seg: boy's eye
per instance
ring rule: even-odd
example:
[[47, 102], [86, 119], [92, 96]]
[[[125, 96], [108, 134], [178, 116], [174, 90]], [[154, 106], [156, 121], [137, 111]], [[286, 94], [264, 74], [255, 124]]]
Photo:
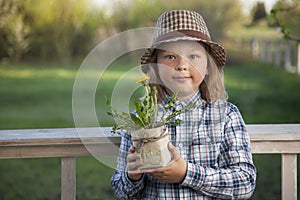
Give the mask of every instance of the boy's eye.
[[191, 55], [190, 58], [193, 59], [197, 59], [201, 56], [195, 55]]
[[171, 60], [173, 60], [177, 58], [173, 55], [166, 55], [165, 58]]

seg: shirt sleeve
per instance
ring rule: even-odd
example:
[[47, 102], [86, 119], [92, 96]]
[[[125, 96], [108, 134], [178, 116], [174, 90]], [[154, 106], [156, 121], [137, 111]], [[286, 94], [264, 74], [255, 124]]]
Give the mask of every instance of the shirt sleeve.
[[226, 119], [224, 127], [224, 136], [220, 146], [220, 153], [218, 161], [218, 167], [205, 167], [200, 164], [188, 163], [187, 175], [181, 185], [189, 187], [204, 194], [215, 198], [228, 199], [246, 199], [250, 198], [254, 191], [256, 178], [256, 169], [253, 163], [252, 158], [249, 136], [246, 130], [244, 122], [238, 109], [233, 105], [228, 103]]
[[121, 142], [119, 152], [117, 164], [117, 168], [111, 178], [111, 184], [114, 191], [116, 195], [119, 199], [132, 199], [136, 196], [143, 190], [144, 186], [144, 174], [142, 177], [139, 181], [134, 182], [132, 181], [128, 178], [126, 169], [127, 163], [127, 157], [129, 149], [132, 145], [130, 138], [130, 137], [126, 132], [122, 132]]

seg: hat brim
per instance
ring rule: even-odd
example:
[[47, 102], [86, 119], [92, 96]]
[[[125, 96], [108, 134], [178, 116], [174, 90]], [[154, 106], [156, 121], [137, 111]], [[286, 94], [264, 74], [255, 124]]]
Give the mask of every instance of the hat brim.
[[184, 40], [193, 41], [202, 42], [208, 45], [210, 48], [212, 56], [215, 60], [216, 64], [219, 68], [223, 68], [225, 64], [226, 60], [226, 53], [224, 47], [223, 47], [217, 43], [210, 41], [194, 37], [186, 36], [179, 36], [181, 37], [177, 37], [166, 39], [157, 43], [154, 43], [151, 48], [148, 48], [141, 57], [141, 64], [144, 65], [149, 64], [153, 53], [156, 48], [160, 45], [164, 43], [180, 41]]

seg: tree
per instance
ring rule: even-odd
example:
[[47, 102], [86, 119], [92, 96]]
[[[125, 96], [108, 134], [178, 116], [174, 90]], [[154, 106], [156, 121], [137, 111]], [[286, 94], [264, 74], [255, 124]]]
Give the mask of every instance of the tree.
[[30, 29], [28, 25], [24, 22], [24, 17], [22, 13], [19, 13], [12, 18], [8, 26], [8, 32], [11, 33], [7, 35], [7, 40], [9, 44], [8, 48], [7, 49], [8, 54], [12, 59], [15, 63], [20, 61], [23, 54], [27, 51], [28, 51], [30, 43], [30, 36], [29, 38], [30, 33]]
[[113, 22], [116, 27], [120, 28], [119, 31], [121, 31], [132, 28], [136, 28], [146, 26], [155, 26], [155, 22], [162, 12], [173, 9], [188, 9], [197, 11], [202, 14], [212, 35], [213, 39], [221, 39], [225, 35], [227, 31], [236, 26], [242, 23], [243, 16], [241, 10], [241, 4], [239, 0], [230, 0], [232, 1], [224, 0], [213, 1], [201, 0], [191, 0], [183, 2], [182, 0], [166, 0], [162, 1], [158, 0], [145, 1], [139, 0], [126, 0], [128, 1], [123, 1], [114, 7], [113, 13], [111, 17], [111, 21]]
[[297, 72], [300, 77], [300, 22], [299, 24], [300, 18], [300, 2], [297, 1], [299, 0], [295, 0], [291, 2], [289, 1], [279, 1], [276, 5], [271, 11], [271, 16], [272, 16], [274, 20], [276, 25], [277, 25], [284, 37], [286, 39], [297, 42], [298, 46], [298, 55]]
[[274, 21], [274, 23], [279, 29], [282, 33], [284, 37], [284, 38], [295, 41], [299, 43], [300, 43], [300, 2], [297, 1], [299, 0], [287, 1], [283, 1], [285, 0], [277, 2], [277, 4], [272, 8], [271, 13], [271, 15]]
[[32, 42], [32, 48], [30, 53], [44, 60], [47, 59], [54, 59], [67, 62], [77, 53], [81, 53], [91, 48], [88, 44], [93, 40], [93, 35], [96, 29], [99, 25], [98, 23], [101, 19], [96, 20], [96, 11], [90, 6], [91, 2], [84, 0], [53, 0], [45, 1], [25, 0], [24, 4], [27, 11], [30, 16], [29, 18], [32, 30], [32, 36], [34, 39]]
[[264, 2], [257, 2], [255, 6], [252, 8], [251, 12], [252, 20], [252, 24], [256, 24], [260, 21], [267, 18], [267, 15]]
[[14, 0], [10, 1], [0, 0], [0, 10], [1, 8], [0, 17], [0, 40], [3, 45], [0, 51], [3, 56], [9, 56], [13, 61], [18, 62], [23, 54], [28, 50], [29, 46], [29, 37], [30, 29], [28, 25], [24, 21], [24, 10], [22, 4], [20, 0]]
[[13, 60], [17, 61], [26, 56], [33, 59], [46, 60], [54, 59], [58, 61], [67, 61], [78, 55], [86, 55], [91, 48], [95, 33], [100, 24], [101, 19], [100, 10], [96, 10], [92, 5], [91, 1], [83, 0], [51, 0], [47, 1], [25, 0], [0, 0], [0, 58], [9, 57]]
[[214, 40], [219, 40], [230, 30], [242, 23], [243, 16], [241, 12], [241, 5], [239, 0], [220, 0], [216, 1], [198, 0], [190, 0], [183, 3], [182, 0], [166, 0], [162, 1], [158, 0], [145, 1], [141, 0], [128, 0], [111, 2], [112, 7], [108, 10], [91, 7], [93, 0], [50, 0], [46, 1], [26, 0], [0, 0], [0, 58], [10, 56], [16, 60], [22, 57], [43, 60], [47, 60], [54, 59], [60, 61], [73, 59], [75, 56], [86, 55], [99, 38], [103, 39], [113, 33], [135, 28], [149, 27], [154, 26], [157, 19], [162, 12], [172, 9], [188, 9], [198, 11], [203, 15]]

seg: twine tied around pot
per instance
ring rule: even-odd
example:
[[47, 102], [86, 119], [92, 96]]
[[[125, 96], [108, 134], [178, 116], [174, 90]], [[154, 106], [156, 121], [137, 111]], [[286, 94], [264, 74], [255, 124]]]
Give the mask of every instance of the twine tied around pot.
[[143, 129], [142, 132], [143, 137], [139, 138], [132, 138], [132, 141], [137, 144], [136, 147], [138, 149], [142, 147], [145, 143], [154, 142], [155, 142], [167, 136], [168, 136], [168, 132], [166, 127], [165, 126], [162, 130], [161, 134], [159, 136], [153, 137], [146, 137], [147, 133], [147, 129]]

